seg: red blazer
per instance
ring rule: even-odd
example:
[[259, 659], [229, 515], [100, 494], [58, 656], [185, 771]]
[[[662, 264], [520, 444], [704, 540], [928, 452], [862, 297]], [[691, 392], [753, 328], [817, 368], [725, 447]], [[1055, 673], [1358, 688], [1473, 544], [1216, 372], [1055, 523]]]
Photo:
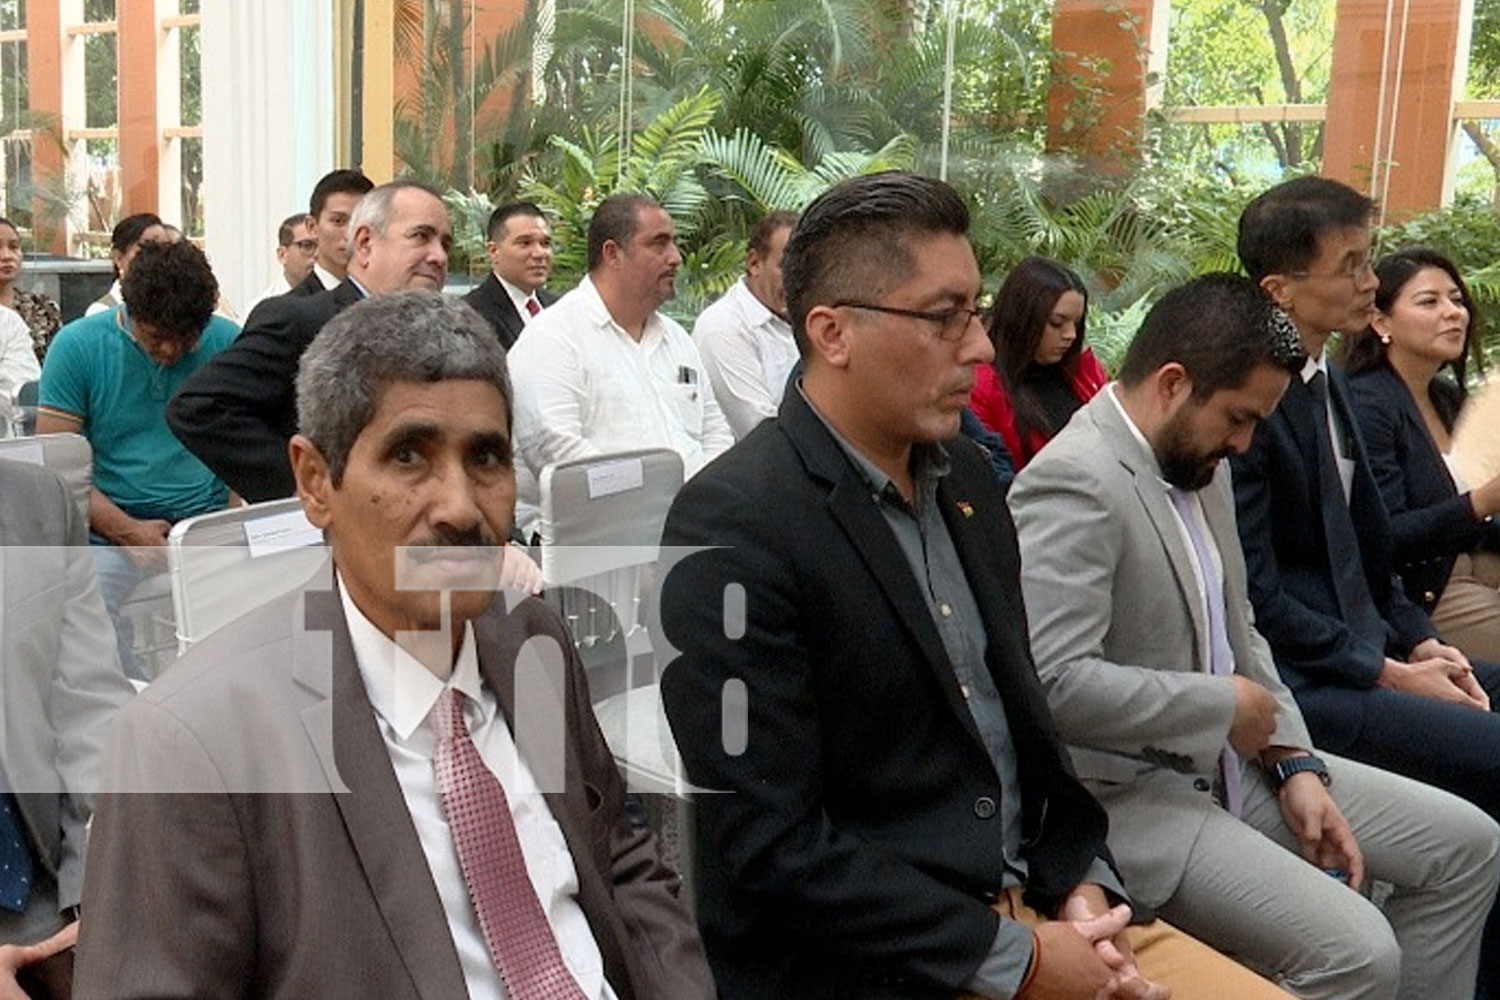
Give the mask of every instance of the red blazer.
[[[1050, 438], [1039, 430], [1031, 429], [1023, 443], [1016, 425], [1014, 412], [1009, 393], [993, 365], [985, 364], [976, 367], [976, 381], [971, 393], [971, 408], [985, 426], [1002, 436], [1019, 471]], [[1104, 368], [1090, 348], [1085, 346], [1078, 355], [1076, 368], [1070, 379], [1071, 387], [1081, 403], [1087, 403], [1109, 380]]]

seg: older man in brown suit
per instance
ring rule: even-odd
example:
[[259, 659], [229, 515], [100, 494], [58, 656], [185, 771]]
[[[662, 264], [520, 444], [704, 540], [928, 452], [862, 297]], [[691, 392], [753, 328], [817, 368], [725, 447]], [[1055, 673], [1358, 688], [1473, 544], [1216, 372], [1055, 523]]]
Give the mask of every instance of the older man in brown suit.
[[301, 432], [290, 445], [303, 510], [329, 541], [335, 580], [270, 603], [201, 643], [148, 690], [117, 726], [94, 836], [79, 962], [80, 997], [552, 998], [701, 1000], [714, 994], [698, 938], [649, 834], [631, 829], [622, 812], [622, 781], [591, 713], [585, 684], [564, 625], [550, 607], [532, 598], [496, 595], [515, 494], [509, 431], [510, 397], [502, 349], [477, 313], [432, 292], [411, 292], [366, 300], [331, 321], [302, 358], [297, 388]]

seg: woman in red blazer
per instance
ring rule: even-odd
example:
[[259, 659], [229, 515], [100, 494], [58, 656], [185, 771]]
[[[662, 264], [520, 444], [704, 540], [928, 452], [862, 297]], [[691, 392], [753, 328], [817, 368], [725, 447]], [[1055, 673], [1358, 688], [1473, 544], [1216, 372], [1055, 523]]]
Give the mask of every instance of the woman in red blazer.
[[1087, 291], [1077, 274], [1056, 260], [1035, 256], [1024, 259], [1007, 277], [996, 298], [988, 331], [996, 351], [993, 366], [978, 366], [970, 406], [986, 427], [1001, 435], [1014, 458], [1017, 472], [1109, 379], [1093, 352], [1084, 346]]

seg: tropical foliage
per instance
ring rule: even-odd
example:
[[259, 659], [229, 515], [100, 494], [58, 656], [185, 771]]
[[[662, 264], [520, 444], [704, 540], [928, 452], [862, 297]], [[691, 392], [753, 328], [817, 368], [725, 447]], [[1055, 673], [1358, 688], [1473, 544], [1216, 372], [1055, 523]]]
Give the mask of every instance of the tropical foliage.
[[[558, 235], [557, 284], [565, 288], [582, 273], [586, 224], [600, 201], [617, 190], [648, 190], [673, 213], [685, 259], [672, 312], [689, 318], [733, 281], [742, 266], [744, 237], [757, 217], [775, 208], [799, 209], [833, 182], [855, 173], [901, 166], [946, 175], [971, 201], [977, 254], [991, 290], [1020, 257], [1036, 252], [1063, 259], [1082, 274], [1092, 290], [1092, 334], [1106, 360], [1117, 356], [1156, 295], [1192, 274], [1237, 267], [1234, 242], [1238, 211], [1254, 193], [1290, 172], [1315, 170], [1321, 155], [1321, 126], [1294, 122], [1254, 127], [1157, 125], [1136, 158], [1105, 174], [1044, 148], [1047, 102], [1060, 73], [1050, 37], [1051, 0], [528, 0], [510, 32], [463, 47], [451, 33], [471, 31], [467, 4], [453, 0], [403, 0], [407, 51], [431, 55], [398, 134], [403, 161], [450, 189], [460, 250], [482, 272], [483, 223], [493, 203], [520, 195], [544, 206]], [[1316, 103], [1327, 96], [1333, 0], [1173, 0], [1166, 104]], [[1468, 200], [1446, 214], [1393, 230], [1386, 242], [1466, 240], [1460, 256], [1483, 296], [1500, 299], [1500, 273], [1485, 268], [1500, 256], [1500, 216]], [[1066, 114], [1075, 131], [1088, 129], [1102, 96], [1085, 90]], [[944, 87], [953, 10], [950, 126], [944, 163]], [[1500, 17], [1500, 0], [1476, 0], [1477, 17]], [[629, 38], [621, 34], [627, 8], [635, 13]], [[546, 44], [532, 48], [543, 24]]]

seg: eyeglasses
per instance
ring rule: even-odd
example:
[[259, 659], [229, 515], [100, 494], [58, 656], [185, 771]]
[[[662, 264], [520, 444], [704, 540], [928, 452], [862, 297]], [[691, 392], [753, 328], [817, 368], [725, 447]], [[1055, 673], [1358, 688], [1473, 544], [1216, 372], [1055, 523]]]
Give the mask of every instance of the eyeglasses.
[[297, 240], [289, 245], [304, 253], [310, 255], [316, 253], [318, 246], [317, 240], [308, 239], [304, 240]]
[[980, 307], [963, 307], [942, 311], [922, 311], [848, 300], [841, 300], [832, 304], [834, 308], [846, 307], [939, 323], [938, 338], [945, 341], [958, 341], [965, 335], [971, 323], [981, 318], [983, 311]]
[[1300, 270], [1288, 272], [1289, 276], [1297, 278], [1323, 278], [1347, 280], [1353, 283], [1366, 276], [1374, 274], [1373, 264], [1369, 256], [1364, 256], [1351, 261], [1345, 266], [1336, 271], [1328, 272], [1315, 272]]

